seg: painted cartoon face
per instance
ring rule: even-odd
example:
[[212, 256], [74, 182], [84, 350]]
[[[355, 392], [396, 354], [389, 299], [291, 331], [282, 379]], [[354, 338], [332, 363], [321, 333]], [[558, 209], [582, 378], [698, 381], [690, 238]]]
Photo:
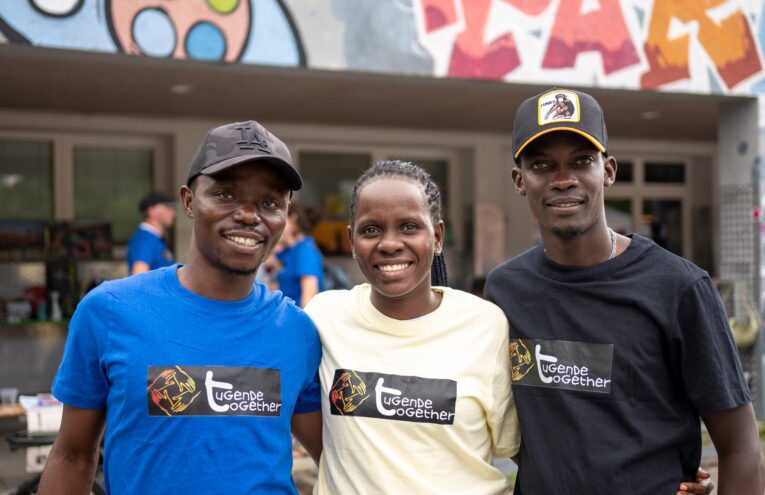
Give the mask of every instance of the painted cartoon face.
[[246, 0], [112, 0], [106, 2], [113, 36], [122, 49], [128, 54], [232, 62], [238, 60], [248, 41], [252, 24], [251, 3]]

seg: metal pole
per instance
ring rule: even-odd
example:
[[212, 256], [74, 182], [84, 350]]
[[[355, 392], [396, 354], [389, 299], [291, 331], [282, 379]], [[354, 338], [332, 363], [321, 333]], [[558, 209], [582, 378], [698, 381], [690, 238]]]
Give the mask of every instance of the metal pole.
[[[762, 294], [762, 268], [763, 248], [761, 231], [763, 223], [763, 202], [759, 192], [764, 189], [761, 182], [765, 177], [761, 172], [763, 151], [758, 145], [758, 153], [753, 165], [752, 172], [753, 195], [754, 203], [753, 207], [758, 214], [753, 216], [754, 220], [753, 224], [755, 244], [754, 262], [755, 274], [753, 282], [754, 294], [759, 295], [760, 309], [760, 329], [751, 358], [754, 361], [750, 363], [753, 374], [753, 388], [755, 412], [759, 420], [765, 419], [765, 388], [763, 354], [765, 347], [765, 338], [763, 334], [763, 313], [765, 306]], [[760, 128], [758, 134], [758, 144], [761, 144], [765, 129]], [[760, 112], [764, 107], [761, 103], [759, 107]]]

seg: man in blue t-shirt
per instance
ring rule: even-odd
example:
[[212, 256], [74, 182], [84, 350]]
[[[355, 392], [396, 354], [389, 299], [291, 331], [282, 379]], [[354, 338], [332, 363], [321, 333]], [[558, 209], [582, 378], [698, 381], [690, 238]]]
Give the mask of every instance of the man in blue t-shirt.
[[53, 385], [53, 394], [64, 403], [62, 424], [41, 479], [40, 493], [86, 493], [94, 474], [100, 437], [105, 427], [104, 474], [107, 491], [114, 494], [191, 493], [217, 494], [242, 493], [297, 494], [291, 475], [291, 431], [303, 444], [316, 461], [321, 450], [321, 418], [317, 370], [320, 359], [320, 343], [313, 323], [292, 301], [254, 281], [257, 268], [273, 249], [284, 228], [292, 191], [300, 189], [302, 181], [284, 144], [255, 121], [220, 126], [208, 132], [191, 165], [187, 181], [180, 191], [183, 212], [194, 222], [187, 262], [100, 285], [83, 298], [72, 319], [61, 365]]
[[156, 191], [149, 193], [142, 198], [139, 204], [139, 209], [143, 217], [143, 220], [132, 235], [128, 243], [127, 250], [128, 274], [133, 275], [173, 264], [174, 260], [172, 253], [165, 242], [164, 237], [172, 227], [176, 216], [175, 199], [164, 193]]

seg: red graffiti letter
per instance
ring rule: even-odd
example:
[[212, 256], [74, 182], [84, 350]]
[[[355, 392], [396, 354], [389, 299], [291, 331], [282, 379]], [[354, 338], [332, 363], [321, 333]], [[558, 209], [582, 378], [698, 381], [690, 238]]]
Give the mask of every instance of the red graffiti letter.
[[457, 20], [457, 16], [454, 0], [421, 0], [422, 8], [424, 12], [425, 26], [426, 33], [431, 33], [441, 28], [454, 24]]
[[448, 75], [454, 77], [467, 77], [491, 79], [500, 79], [519, 65], [520, 61], [512, 33], [505, 34], [487, 44], [484, 40], [485, 29], [492, 0], [462, 0], [466, 28], [457, 38], [453, 48]]
[[618, 0], [600, 0], [600, 9], [583, 15], [580, 14], [582, 0], [561, 0], [561, 1], [542, 66], [546, 68], [574, 68], [578, 54], [588, 51], [599, 51], [602, 57], [605, 74], [639, 63], [640, 60], [627, 28]]

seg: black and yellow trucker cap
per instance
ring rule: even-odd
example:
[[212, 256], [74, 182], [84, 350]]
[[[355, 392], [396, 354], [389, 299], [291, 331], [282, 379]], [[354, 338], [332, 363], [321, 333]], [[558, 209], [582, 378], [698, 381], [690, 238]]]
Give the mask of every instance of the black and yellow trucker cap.
[[513, 131], [513, 154], [516, 161], [522, 152], [532, 141], [545, 134], [556, 131], [567, 131], [577, 133], [592, 142], [595, 147], [603, 153], [607, 153], [607, 133], [602, 109], [596, 100], [588, 94], [575, 90], [559, 88], [554, 88], [526, 100], [518, 107], [515, 116]]

